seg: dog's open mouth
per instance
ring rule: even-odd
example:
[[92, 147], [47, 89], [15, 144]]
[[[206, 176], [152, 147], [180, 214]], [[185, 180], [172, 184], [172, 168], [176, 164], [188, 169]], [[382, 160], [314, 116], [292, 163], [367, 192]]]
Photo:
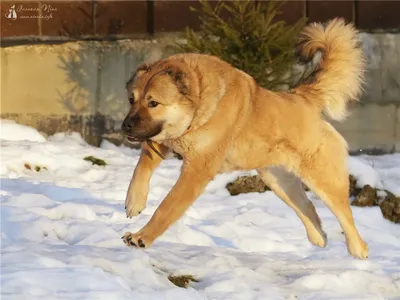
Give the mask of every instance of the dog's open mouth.
[[147, 139], [144, 139], [133, 136], [127, 135], [126, 138], [129, 142], [143, 142], [145, 140]]
[[126, 139], [128, 140], [128, 142], [136, 143], [134, 142], [143, 142], [149, 140], [153, 137], [157, 135], [160, 132], [158, 131], [146, 136], [142, 136], [138, 137], [139, 136], [126, 135]]
[[160, 124], [156, 127], [155, 127], [153, 131], [147, 132], [144, 135], [143, 133], [139, 134], [132, 135], [132, 134], [126, 132], [124, 133], [128, 142], [134, 143], [139, 142], [143, 142], [149, 140], [154, 137], [158, 135], [162, 130], [162, 124]]
[[163, 154], [158, 151], [154, 146], [152, 141], [149, 139], [143, 139], [128, 135], [126, 137], [128, 141], [133, 143], [134, 142], [146, 142], [149, 147], [162, 158], [164, 159], [165, 158]]

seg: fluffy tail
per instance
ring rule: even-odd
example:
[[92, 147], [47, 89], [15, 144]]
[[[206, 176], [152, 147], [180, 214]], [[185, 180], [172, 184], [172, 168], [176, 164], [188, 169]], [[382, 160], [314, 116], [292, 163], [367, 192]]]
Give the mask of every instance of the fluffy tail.
[[364, 69], [364, 60], [363, 53], [359, 46], [358, 31], [350, 24], [346, 24], [343, 19], [333, 19], [325, 25], [314, 23], [306, 26], [300, 34], [297, 52], [303, 60], [311, 60], [317, 52], [321, 51], [322, 55], [319, 67], [313, 73], [308, 81], [296, 88], [296, 93], [302, 95], [317, 105], [328, 115], [333, 119], [338, 120], [343, 120], [346, 116], [346, 104], [350, 101], [357, 101], [361, 93], [362, 89]]

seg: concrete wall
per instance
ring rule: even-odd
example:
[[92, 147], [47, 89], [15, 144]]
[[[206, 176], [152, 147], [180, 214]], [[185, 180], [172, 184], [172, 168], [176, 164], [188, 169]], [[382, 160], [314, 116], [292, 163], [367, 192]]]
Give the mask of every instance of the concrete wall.
[[[90, 143], [98, 144], [101, 138], [107, 136], [118, 141], [120, 124], [128, 109], [128, 105], [124, 89], [127, 78], [139, 63], [158, 59], [169, 54], [172, 40], [167, 38], [161, 38], [156, 40], [128, 40], [112, 42], [100, 42], [90, 41], [74, 42], [57, 45], [35, 45], [1, 48], [1, 117], [14, 119], [21, 123], [33, 126], [46, 133], [51, 134], [58, 131], [72, 130], [81, 132]], [[400, 34], [363, 34], [363, 44], [368, 60], [368, 67], [366, 91], [361, 104], [351, 108], [351, 116], [341, 124], [333, 123], [348, 141], [352, 151], [378, 149], [386, 151], [400, 151]]]
[[367, 61], [367, 67], [365, 91], [359, 105], [350, 109], [350, 117], [344, 122], [340, 123], [333, 123], [336, 128], [341, 132], [349, 143], [350, 149], [355, 150], [365, 149], [369, 150], [374, 149], [378, 149], [390, 152], [393, 151], [400, 152], [400, 34], [362, 34], [363, 47]]
[[167, 39], [162, 39], [155, 41], [135, 41], [127, 40], [115, 42], [74, 42], [57, 45], [35, 45], [1, 48], [1, 117], [12, 119], [27, 125], [34, 126], [44, 133], [52, 134], [58, 131], [74, 130], [80, 132], [91, 144], [98, 144], [102, 136], [116, 133], [115, 138], [119, 139], [118, 134], [121, 121], [129, 108], [125, 90], [125, 83], [138, 64], [144, 61], [156, 60], [167, 54], [171, 41]]

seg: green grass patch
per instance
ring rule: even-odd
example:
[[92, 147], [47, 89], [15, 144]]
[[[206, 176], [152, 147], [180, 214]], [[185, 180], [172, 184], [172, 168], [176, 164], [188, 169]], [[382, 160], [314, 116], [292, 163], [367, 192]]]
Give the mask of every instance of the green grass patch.
[[88, 156], [84, 158], [85, 161], [89, 161], [92, 162], [93, 165], [105, 166], [108, 164], [102, 159], [100, 159], [93, 156]]

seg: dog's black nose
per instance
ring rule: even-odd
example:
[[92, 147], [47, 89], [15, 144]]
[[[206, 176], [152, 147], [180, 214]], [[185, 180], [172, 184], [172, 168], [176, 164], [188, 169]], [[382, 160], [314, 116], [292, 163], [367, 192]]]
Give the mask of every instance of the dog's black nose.
[[125, 130], [130, 129], [134, 126], [126, 119], [125, 119], [122, 125], [122, 129]]
[[133, 127], [138, 125], [140, 121], [140, 118], [138, 114], [136, 114], [132, 116], [127, 116], [123, 122], [122, 124], [122, 128], [124, 131], [128, 131], [132, 129]]

